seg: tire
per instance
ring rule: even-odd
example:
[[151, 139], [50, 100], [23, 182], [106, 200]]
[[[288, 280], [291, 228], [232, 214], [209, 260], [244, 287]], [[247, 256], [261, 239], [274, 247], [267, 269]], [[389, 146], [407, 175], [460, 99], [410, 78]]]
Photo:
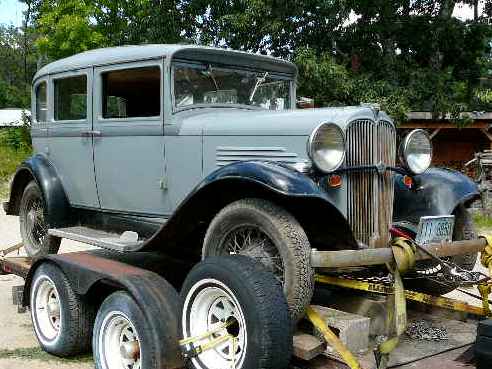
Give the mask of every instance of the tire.
[[20, 204], [19, 215], [20, 231], [26, 252], [29, 257], [38, 257], [50, 254], [57, 254], [61, 243], [59, 238], [47, 235], [49, 226], [45, 219], [46, 213], [45, 203], [41, 191], [35, 181], [31, 181], [26, 187], [23, 193]]
[[66, 357], [88, 352], [90, 348], [92, 329], [95, 313], [95, 308], [74, 292], [68, 280], [62, 271], [54, 264], [44, 263], [34, 273], [30, 290], [30, 296], [31, 318], [36, 336], [43, 350], [57, 356]]
[[[127, 291], [117, 291], [108, 296], [102, 304], [97, 314], [94, 329], [92, 344], [96, 369], [120, 369], [125, 368], [160, 369], [172, 368], [177, 368], [173, 364], [162, 361], [160, 354], [162, 345], [166, 351], [167, 345], [177, 346], [178, 337], [168, 332], [159, 332], [156, 337], [152, 324], [132, 296]], [[169, 319], [165, 316], [155, 316], [155, 319]]]
[[[421, 277], [424, 275], [434, 276], [442, 272], [443, 276], [439, 279], [446, 281], [445, 285], [431, 280], [422, 278], [416, 279], [409, 279], [405, 282], [405, 286], [409, 289], [430, 294], [436, 296], [440, 296], [448, 293], [459, 287], [459, 284], [455, 282], [449, 282], [452, 278], [447, 271], [442, 270], [440, 266], [435, 261], [429, 260], [417, 262], [416, 269], [417, 275]], [[454, 213], [455, 217], [455, 224], [453, 234], [453, 240], [468, 240], [475, 239], [476, 235], [472, 218], [468, 210], [463, 206], [459, 206]], [[444, 258], [466, 270], [471, 271], [475, 268], [478, 253], [460, 255]]]
[[[229, 327], [215, 333], [214, 338], [223, 337], [228, 333], [237, 339], [235, 361], [237, 369], [283, 369], [288, 366], [292, 352], [292, 326], [285, 297], [279, 283], [272, 274], [247, 257], [239, 255], [233, 256], [211, 257], [198, 264], [192, 269], [184, 283], [181, 293], [184, 302], [182, 320], [183, 337], [188, 338], [201, 334], [220, 323], [229, 322]], [[188, 363], [191, 369], [215, 369], [230, 368], [232, 363], [232, 342], [228, 341], [222, 345], [203, 352]]]
[[[259, 199], [243, 199], [230, 204], [220, 211], [210, 224], [205, 237], [202, 253], [202, 257], [219, 256], [237, 253], [251, 257], [259, 262], [275, 275], [283, 285], [283, 289], [288, 302], [290, 315], [293, 322], [297, 322], [304, 316], [305, 308], [310, 302], [313, 294], [314, 286], [314, 271], [310, 263], [311, 246], [308, 239], [302, 227], [292, 215], [283, 209], [265, 200]], [[230, 241], [237, 235], [242, 243], [241, 247], [232, 250]], [[257, 246], [262, 241], [262, 247]], [[247, 238], [247, 232], [251, 232]]]

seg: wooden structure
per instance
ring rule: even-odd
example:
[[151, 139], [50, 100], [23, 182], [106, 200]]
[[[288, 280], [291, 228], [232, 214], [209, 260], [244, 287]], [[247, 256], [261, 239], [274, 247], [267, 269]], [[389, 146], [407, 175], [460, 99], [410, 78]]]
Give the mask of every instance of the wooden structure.
[[449, 119], [444, 119], [438, 120], [433, 118], [431, 112], [411, 112], [408, 116], [408, 121], [402, 124], [398, 128], [400, 136], [412, 129], [421, 128], [428, 131], [432, 139], [434, 152], [433, 159], [433, 165], [449, 167], [466, 172], [464, 164], [474, 158], [475, 153], [492, 149], [492, 112], [480, 113], [466, 113], [469, 117], [473, 119], [473, 122], [461, 128]]

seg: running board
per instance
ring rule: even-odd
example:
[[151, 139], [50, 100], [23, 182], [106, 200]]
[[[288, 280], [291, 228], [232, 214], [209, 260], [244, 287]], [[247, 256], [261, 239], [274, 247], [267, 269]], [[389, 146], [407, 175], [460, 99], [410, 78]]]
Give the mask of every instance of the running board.
[[48, 234], [55, 237], [63, 238], [115, 251], [124, 252], [134, 251], [140, 247], [145, 240], [139, 239], [137, 232], [127, 231], [121, 234], [107, 232], [82, 226], [74, 226], [74, 227], [51, 229], [48, 230]]

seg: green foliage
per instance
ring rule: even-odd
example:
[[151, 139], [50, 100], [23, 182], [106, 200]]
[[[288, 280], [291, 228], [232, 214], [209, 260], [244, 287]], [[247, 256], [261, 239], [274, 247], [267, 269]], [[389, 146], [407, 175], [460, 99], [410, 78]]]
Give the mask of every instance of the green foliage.
[[492, 218], [489, 216], [478, 212], [473, 215], [473, 217], [474, 223], [476, 228], [482, 231], [485, 230], [489, 232], [489, 233], [492, 232]]
[[28, 152], [32, 149], [32, 145], [30, 131], [31, 125], [29, 117], [28, 118], [24, 113], [22, 117], [23, 121], [23, 125], [19, 127], [14, 127], [4, 128], [0, 133], [0, 145], [8, 147], [12, 149], [17, 150]]
[[46, 0], [42, 4], [37, 24], [38, 32], [42, 35], [37, 39], [36, 44], [41, 54], [48, 55], [52, 58], [56, 59], [69, 56], [76, 53], [104, 46], [108, 43], [105, 36], [95, 28], [90, 19], [95, 16], [96, 10], [95, 2], [75, 0], [64, 0], [60, 1], [52, 0]]
[[[29, 82], [35, 70], [36, 60], [40, 64], [93, 48], [128, 44], [189, 42], [230, 48], [278, 56], [295, 61], [300, 69], [299, 94], [313, 97], [318, 107], [376, 101], [401, 123], [409, 110], [433, 112], [436, 118], [450, 117], [459, 125], [470, 123], [462, 113], [466, 111], [492, 110], [489, 81], [492, 77], [491, 45], [492, 35], [492, 0], [440, 0], [436, 1], [382, 0], [287, 0], [280, 2], [272, 0], [143, 0], [127, 1], [105, 0], [22, 0], [27, 6], [24, 25], [21, 29], [0, 27], [0, 106], [28, 106]], [[484, 10], [473, 19], [465, 22], [453, 17], [453, 9], [466, 3], [474, 6], [479, 3]]]
[[9, 107], [24, 108], [28, 107], [30, 102], [30, 81], [35, 69], [35, 61], [33, 55], [26, 53], [25, 44], [31, 42], [30, 36], [11, 26], [5, 26], [0, 24], [0, 109]]

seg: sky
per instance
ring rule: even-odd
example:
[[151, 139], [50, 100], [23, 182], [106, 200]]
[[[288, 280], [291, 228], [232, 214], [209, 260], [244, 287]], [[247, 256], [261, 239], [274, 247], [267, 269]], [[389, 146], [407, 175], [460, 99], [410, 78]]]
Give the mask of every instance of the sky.
[[[12, 24], [15, 26], [21, 26], [22, 22], [22, 13], [24, 9], [24, 4], [22, 4], [17, 0], [0, 0], [0, 23], [6, 24], [8, 25]], [[473, 9], [469, 6], [457, 6], [455, 10], [454, 15], [458, 18], [464, 20], [473, 18]], [[481, 0], [482, 6], [483, 8], [483, 3]]]

